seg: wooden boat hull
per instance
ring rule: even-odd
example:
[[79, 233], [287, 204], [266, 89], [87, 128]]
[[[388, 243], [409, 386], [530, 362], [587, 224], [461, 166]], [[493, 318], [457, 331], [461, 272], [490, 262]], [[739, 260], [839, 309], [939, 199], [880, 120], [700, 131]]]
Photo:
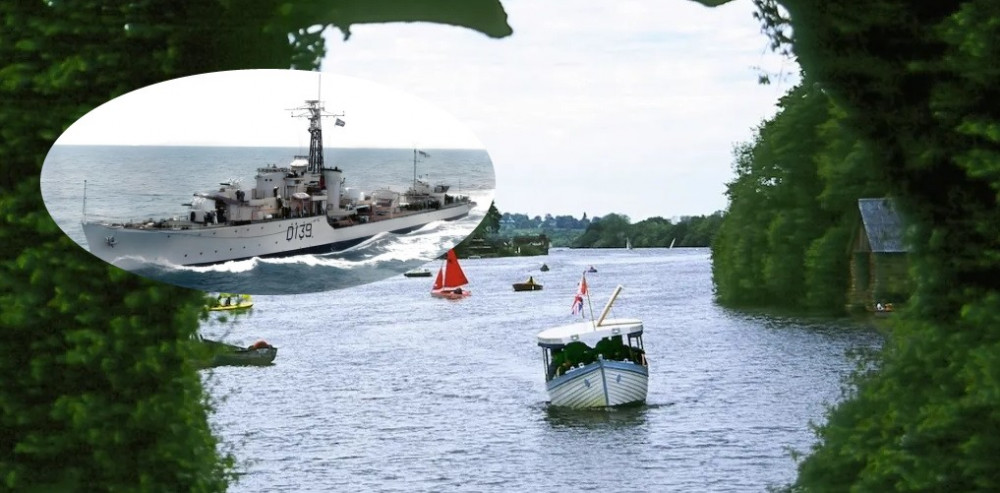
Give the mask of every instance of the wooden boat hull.
[[471, 291], [463, 290], [463, 292], [459, 293], [448, 291], [442, 291], [438, 292], [434, 291], [431, 292], [431, 296], [436, 298], [456, 300], [458, 299], [462, 299], [471, 295]]
[[276, 357], [278, 348], [269, 345], [246, 348], [214, 340], [202, 339], [201, 341], [205, 348], [207, 358], [201, 362], [200, 367], [205, 368], [223, 366], [266, 366], [271, 365]]
[[539, 284], [529, 283], [514, 283], [513, 286], [514, 291], [535, 291], [542, 290], [543, 286]]
[[277, 354], [277, 348], [273, 347], [268, 348], [246, 349], [242, 348], [232, 352], [220, 352], [214, 356], [210, 365], [211, 367], [226, 366], [267, 366], [272, 364]]
[[581, 368], [576, 368], [547, 382], [546, 386], [550, 399], [550, 405], [577, 409], [611, 407], [645, 402], [648, 389], [648, 367], [626, 361], [599, 360]]

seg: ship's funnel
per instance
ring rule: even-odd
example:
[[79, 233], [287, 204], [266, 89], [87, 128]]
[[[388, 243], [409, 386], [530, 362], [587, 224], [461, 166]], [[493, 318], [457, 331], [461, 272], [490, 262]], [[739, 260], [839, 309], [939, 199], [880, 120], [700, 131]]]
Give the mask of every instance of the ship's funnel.
[[340, 217], [347, 213], [340, 208], [341, 197], [342, 177], [342, 171], [336, 168], [323, 168], [323, 175], [327, 192], [327, 215], [333, 217]]

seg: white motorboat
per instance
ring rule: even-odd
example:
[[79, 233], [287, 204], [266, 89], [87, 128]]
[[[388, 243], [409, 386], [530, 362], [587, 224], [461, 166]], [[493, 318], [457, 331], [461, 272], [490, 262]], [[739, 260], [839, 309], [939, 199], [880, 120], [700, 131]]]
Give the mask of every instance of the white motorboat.
[[[648, 365], [642, 343], [643, 325], [642, 320], [629, 318], [613, 319], [605, 318], [622, 287], [618, 285], [597, 321], [589, 320], [548, 329], [537, 334], [537, 343], [542, 349], [545, 372], [546, 386], [551, 405], [572, 408], [599, 408], [642, 403], [646, 400], [648, 385]], [[585, 278], [581, 283], [582, 287], [575, 303], [582, 303], [581, 294], [587, 295]]]

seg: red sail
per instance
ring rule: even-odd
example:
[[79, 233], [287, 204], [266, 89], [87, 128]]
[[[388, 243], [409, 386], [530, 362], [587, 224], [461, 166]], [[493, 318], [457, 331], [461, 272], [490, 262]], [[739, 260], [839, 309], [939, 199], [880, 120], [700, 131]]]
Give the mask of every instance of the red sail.
[[443, 286], [443, 266], [439, 271], [432, 287], [432, 290], [438, 290], [442, 288]]
[[460, 266], [456, 255], [453, 250], [449, 250], [444, 270], [444, 287], [452, 288], [462, 286], [469, 283], [465, 275]]

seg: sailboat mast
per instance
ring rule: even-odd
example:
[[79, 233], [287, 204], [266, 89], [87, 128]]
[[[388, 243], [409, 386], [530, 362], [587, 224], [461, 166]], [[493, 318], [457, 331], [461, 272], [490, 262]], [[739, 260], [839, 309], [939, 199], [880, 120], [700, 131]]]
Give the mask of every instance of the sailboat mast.
[[412, 188], [415, 192], [416, 190], [416, 173], [417, 165], [416, 167], [417, 161], [417, 150], [418, 149], [414, 148], [413, 153], [413, 181]]

